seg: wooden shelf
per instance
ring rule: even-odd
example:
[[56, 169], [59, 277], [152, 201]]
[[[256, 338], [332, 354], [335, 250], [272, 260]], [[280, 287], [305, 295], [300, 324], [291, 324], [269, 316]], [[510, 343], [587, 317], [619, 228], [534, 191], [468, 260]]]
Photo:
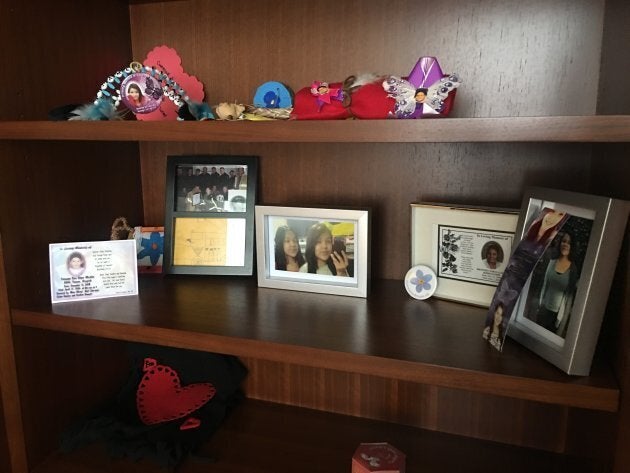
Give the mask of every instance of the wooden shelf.
[[[268, 403], [248, 400], [236, 408], [217, 432], [202, 449], [200, 456], [211, 458], [211, 463], [195, 458], [187, 460], [177, 472], [184, 473], [198, 473], [211, 471], [217, 473], [254, 472], [260, 473], [271, 472], [278, 473], [299, 471], [305, 473], [327, 471], [350, 471], [352, 455], [360, 442], [388, 442], [406, 453], [406, 471], [439, 471], [445, 473], [466, 471], [503, 472], [506, 468], [512, 473], [528, 473], [534, 471], [541, 473], [583, 473], [604, 471], [603, 467], [592, 460], [573, 457], [428, 431], [399, 425]], [[93, 445], [68, 454], [56, 453], [34, 469], [31, 473], [109, 473], [113, 471], [124, 471], [128, 473], [146, 473], [156, 471], [157, 465], [150, 461], [113, 460], [105, 455], [103, 445]]]
[[23, 326], [114, 339], [159, 344], [376, 376], [570, 406], [614, 412], [618, 410], [619, 390], [609, 369], [596, 361], [590, 377], [570, 377], [512, 340], [507, 341], [503, 354], [489, 347], [481, 338], [485, 309], [439, 300], [417, 301], [408, 297], [400, 281], [376, 281], [371, 296], [365, 299], [259, 288], [252, 278], [177, 277], [140, 278], [140, 296], [136, 296], [39, 306], [12, 310], [13, 324]]
[[11, 121], [0, 122], [0, 139], [11, 140], [60, 140], [209, 142], [324, 142], [370, 143], [441, 142], [630, 142], [630, 116], [566, 116], [559, 117], [454, 118], [417, 120], [356, 120], [334, 121], [279, 121], [257, 122], [238, 121], [234, 122], [218, 121], [192, 122], [149, 122], [127, 121], [95, 122]]

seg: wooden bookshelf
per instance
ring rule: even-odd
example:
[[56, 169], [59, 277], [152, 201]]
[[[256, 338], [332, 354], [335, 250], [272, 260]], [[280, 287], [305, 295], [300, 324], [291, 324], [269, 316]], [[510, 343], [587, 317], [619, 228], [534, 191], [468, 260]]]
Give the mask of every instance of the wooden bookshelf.
[[[625, 472], [630, 461], [630, 369], [630, 260], [627, 240], [617, 267], [591, 376], [571, 378], [512, 340], [501, 355], [479, 341], [485, 310], [441, 300], [417, 301], [408, 298], [400, 281], [410, 265], [409, 203], [421, 201], [519, 208], [524, 190], [535, 185], [629, 200], [630, 89], [624, 86], [629, 72], [629, 2], [524, 1], [510, 4], [489, 0], [444, 2], [324, 0], [298, 2], [209, 0], [94, 2], [33, 0], [0, 4], [4, 85], [0, 90], [0, 379], [5, 437], [0, 436], [0, 469], [10, 463], [11, 473], [155, 472], [154, 465], [107, 459], [97, 448], [62, 456], [56, 451], [58, 435], [72, 421], [115, 393], [128, 369], [124, 355], [126, 342], [142, 342], [239, 355], [250, 369], [245, 388], [249, 397], [206, 447], [217, 458], [216, 471], [320, 471], [318, 459], [330, 459], [331, 471], [349, 469], [350, 455], [359, 441], [390, 441], [408, 454], [408, 471], [474, 471]], [[259, 155], [258, 204], [274, 205], [371, 207], [374, 219], [371, 245], [372, 295], [363, 299], [257, 288], [254, 278], [189, 277], [142, 279], [140, 296], [50, 306], [47, 249], [50, 242], [107, 240], [112, 219], [124, 215], [135, 225], [163, 225], [167, 155]], [[420, 55], [437, 55], [445, 72], [457, 72], [463, 80], [450, 118], [431, 120], [377, 120], [250, 122], [45, 122], [48, 111], [67, 103], [89, 103], [106, 77], [163, 43], [178, 50], [184, 70], [202, 80], [209, 105], [225, 101], [249, 102], [256, 87], [268, 80], [280, 80], [295, 91], [315, 80], [339, 81], [360, 71], [406, 76]], [[209, 465], [185, 465], [183, 473], [209, 470]]]

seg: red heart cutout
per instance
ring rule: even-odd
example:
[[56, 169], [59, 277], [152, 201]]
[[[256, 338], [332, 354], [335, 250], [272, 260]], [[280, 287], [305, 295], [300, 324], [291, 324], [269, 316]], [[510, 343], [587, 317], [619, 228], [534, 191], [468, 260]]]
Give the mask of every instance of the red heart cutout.
[[186, 419], [179, 428], [181, 430], [188, 430], [197, 428], [201, 425], [201, 421], [200, 420], [193, 417], [189, 417], [191, 418]]
[[202, 407], [215, 395], [216, 389], [209, 383], [197, 383], [182, 387], [177, 373], [168, 366], [145, 363], [145, 373], [137, 389], [136, 402], [139, 415], [144, 424], [149, 425], [170, 421], [182, 418]]

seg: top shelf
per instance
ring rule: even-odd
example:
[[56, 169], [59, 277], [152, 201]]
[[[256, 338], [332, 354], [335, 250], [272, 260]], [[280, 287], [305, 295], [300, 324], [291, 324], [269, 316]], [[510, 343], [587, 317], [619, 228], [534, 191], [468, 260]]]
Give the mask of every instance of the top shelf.
[[370, 143], [527, 142], [630, 142], [630, 116], [599, 115], [595, 116], [475, 118], [456, 118], [411, 120], [271, 121], [254, 122], [246, 121], [220, 121], [186, 122], [162, 121], [149, 122], [133, 121], [66, 122], [40, 121], [0, 121], [0, 139], [11, 140], [132, 141], [209, 142], [291, 142]]
[[502, 354], [484, 342], [481, 336], [486, 309], [439, 300], [417, 301], [408, 297], [401, 281], [377, 281], [368, 299], [259, 288], [251, 278], [178, 277], [140, 278], [140, 295], [51, 305], [47, 303], [11, 310], [14, 325], [129, 341], [157, 344], [375, 376], [556, 404], [615, 412], [618, 408], [619, 391], [610, 368], [596, 361], [589, 377], [570, 377], [512, 340], [506, 343]]

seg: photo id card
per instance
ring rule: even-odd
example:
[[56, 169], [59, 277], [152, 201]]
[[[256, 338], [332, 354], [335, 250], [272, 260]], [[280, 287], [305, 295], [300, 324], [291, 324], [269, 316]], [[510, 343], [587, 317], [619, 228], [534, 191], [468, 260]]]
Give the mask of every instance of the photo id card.
[[69, 243], [54, 243], [49, 245], [50, 276], [51, 286], [51, 303], [76, 301], [138, 294], [138, 274], [136, 256], [136, 240], [127, 240]]

